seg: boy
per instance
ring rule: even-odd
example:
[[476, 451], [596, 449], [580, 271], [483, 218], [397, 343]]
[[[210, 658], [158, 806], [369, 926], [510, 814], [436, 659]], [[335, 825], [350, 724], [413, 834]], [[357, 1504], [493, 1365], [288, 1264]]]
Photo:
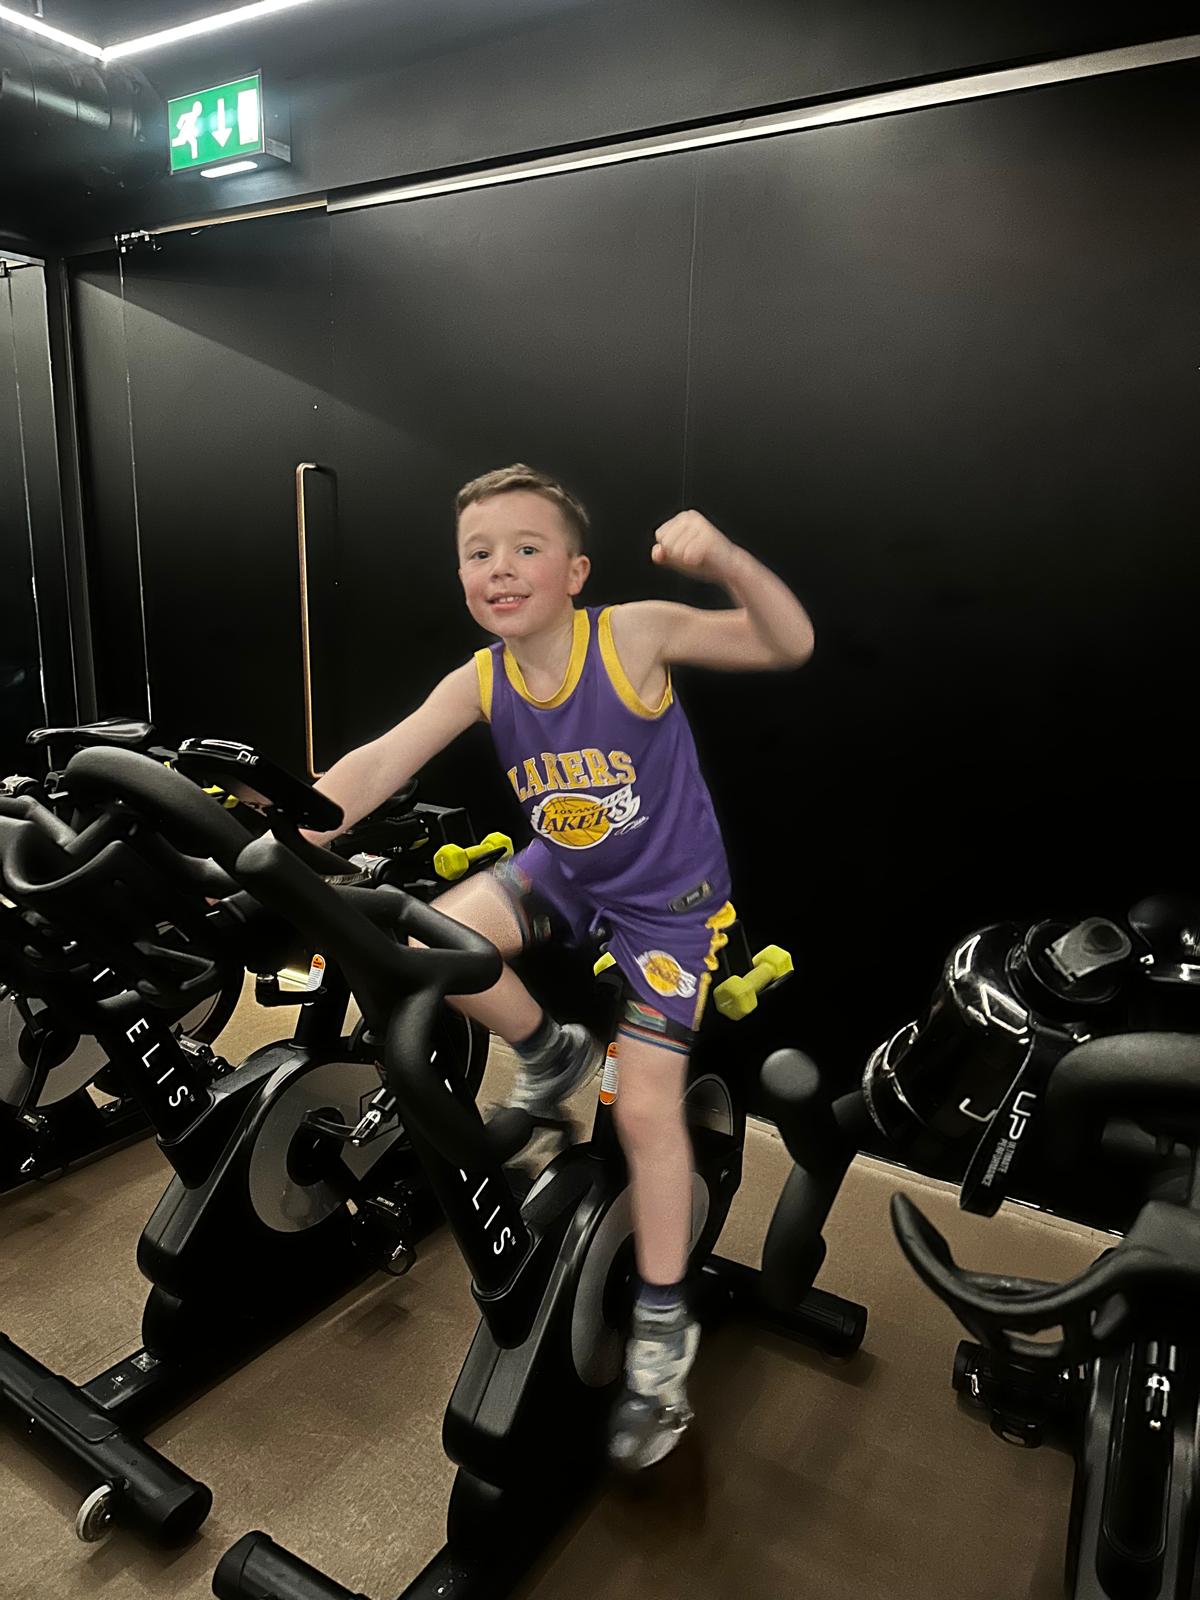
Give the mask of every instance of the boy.
[[[444, 678], [418, 710], [380, 738], [340, 759], [317, 785], [343, 808], [346, 828], [371, 811], [468, 726], [483, 718], [536, 839], [512, 860], [447, 892], [437, 906], [493, 941], [507, 959], [556, 923], [578, 941], [602, 918], [612, 930], [610, 949], [625, 980], [616, 1120], [629, 1171], [640, 1288], [626, 1360], [626, 1386], [611, 1419], [610, 1451], [622, 1465], [645, 1467], [672, 1449], [689, 1420], [684, 1384], [699, 1341], [683, 1295], [690, 1233], [691, 1152], [682, 1106], [689, 1048], [704, 1006], [720, 930], [732, 917], [725, 851], [686, 718], [673, 696], [669, 670], [674, 663], [744, 671], [800, 666], [812, 655], [813, 631], [805, 610], [782, 582], [695, 511], [685, 511], [658, 528], [651, 556], [655, 563], [725, 587], [737, 609], [710, 612], [659, 600], [584, 610], [573, 605], [589, 573], [587, 513], [568, 491], [547, 475], [518, 464], [473, 480], [457, 496], [459, 573], [470, 615], [498, 641]], [[557, 1025], [507, 966], [493, 990], [454, 1002], [512, 1045], [522, 1067], [513, 1103], [548, 1116], [595, 1072], [599, 1047], [579, 1024]]]

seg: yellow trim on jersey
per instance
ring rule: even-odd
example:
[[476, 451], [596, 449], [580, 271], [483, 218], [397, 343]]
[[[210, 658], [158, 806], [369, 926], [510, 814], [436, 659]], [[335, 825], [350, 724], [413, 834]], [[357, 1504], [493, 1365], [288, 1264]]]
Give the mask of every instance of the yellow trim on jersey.
[[586, 610], [576, 609], [574, 616], [572, 647], [563, 681], [556, 693], [547, 700], [539, 700], [529, 692], [519, 665], [506, 646], [504, 650], [504, 666], [509, 682], [518, 694], [537, 709], [553, 709], [563, 704], [573, 692], [582, 674], [590, 635], [590, 623]]
[[717, 952], [728, 943], [728, 936], [725, 931], [738, 919], [733, 903], [727, 901], [719, 910], [706, 920], [705, 926], [713, 932], [709, 950], [704, 962], [706, 971], [701, 975], [692, 1024], [693, 1032], [699, 1029], [712, 981], [712, 974], [718, 969]]
[[493, 667], [492, 650], [485, 648], [475, 652], [474, 659], [478, 683], [480, 707], [484, 720], [490, 723], [493, 691]]
[[673, 693], [669, 668], [667, 669], [666, 684], [662, 698], [657, 708], [651, 708], [639, 697], [622, 666], [613, 640], [611, 619], [612, 607], [605, 607], [598, 617], [598, 637], [601, 657], [614, 689], [624, 705], [637, 715], [648, 720], [655, 720], [663, 715], [673, 701]]

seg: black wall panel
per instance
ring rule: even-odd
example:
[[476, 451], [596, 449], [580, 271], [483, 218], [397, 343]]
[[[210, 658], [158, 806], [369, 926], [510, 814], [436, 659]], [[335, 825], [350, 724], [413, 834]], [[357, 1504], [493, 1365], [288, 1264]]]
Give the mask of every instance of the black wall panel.
[[705, 158], [697, 285], [688, 495], [787, 577], [816, 617], [817, 655], [804, 673], [760, 684], [697, 676], [693, 700], [751, 910], [788, 905], [805, 961], [806, 1035], [849, 1068], [876, 1037], [917, 1010], [952, 939], [986, 919], [1124, 908], [1134, 896], [1198, 876], [1190, 838], [1190, 717], [1200, 560], [1196, 530], [1200, 231], [1190, 199], [1200, 138], [1199, 71], [1189, 66], [718, 151]]

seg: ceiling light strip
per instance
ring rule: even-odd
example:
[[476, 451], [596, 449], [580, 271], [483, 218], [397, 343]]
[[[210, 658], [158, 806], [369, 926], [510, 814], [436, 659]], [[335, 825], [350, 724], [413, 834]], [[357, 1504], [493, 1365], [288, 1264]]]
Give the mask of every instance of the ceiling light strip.
[[239, 24], [259, 19], [301, 5], [310, 4], [313, 0], [254, 0], [254, 3], [245, 4], [224, 12], [122, 42], [110, 47], [102, 53], [106, 61], [116, 60]]
[[97, 60], [104, 60], [105, 52], [101, 47], [52, 27], [39, 19], [18, 11], [7, 5], [0, 4], [0, 21], [6, 21], [34, 34], [87, 55]]
[[329, 211], [339, 212], [426, 198], [589, 169], [930, 108], [978, 98], [989, 97], [1093, 77], [1200, 58], [1200, 34], [1170, 40], [1077, 56], [1029, 66], [987, 72], [918, 86], [863, 95], [781, 113], [772, 113], [654, 137], [490, 168], [458, 177], [408, 183], [329, 199]]

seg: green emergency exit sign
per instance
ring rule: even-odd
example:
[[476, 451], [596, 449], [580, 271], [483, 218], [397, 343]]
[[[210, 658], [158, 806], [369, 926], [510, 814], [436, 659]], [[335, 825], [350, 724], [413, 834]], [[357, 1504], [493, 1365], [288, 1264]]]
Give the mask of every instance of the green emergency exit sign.
[[265, 149], [261, 73], [237, 81], [170, 99], [168, 104], [171, 173], [182, 172], [260, 153]]

